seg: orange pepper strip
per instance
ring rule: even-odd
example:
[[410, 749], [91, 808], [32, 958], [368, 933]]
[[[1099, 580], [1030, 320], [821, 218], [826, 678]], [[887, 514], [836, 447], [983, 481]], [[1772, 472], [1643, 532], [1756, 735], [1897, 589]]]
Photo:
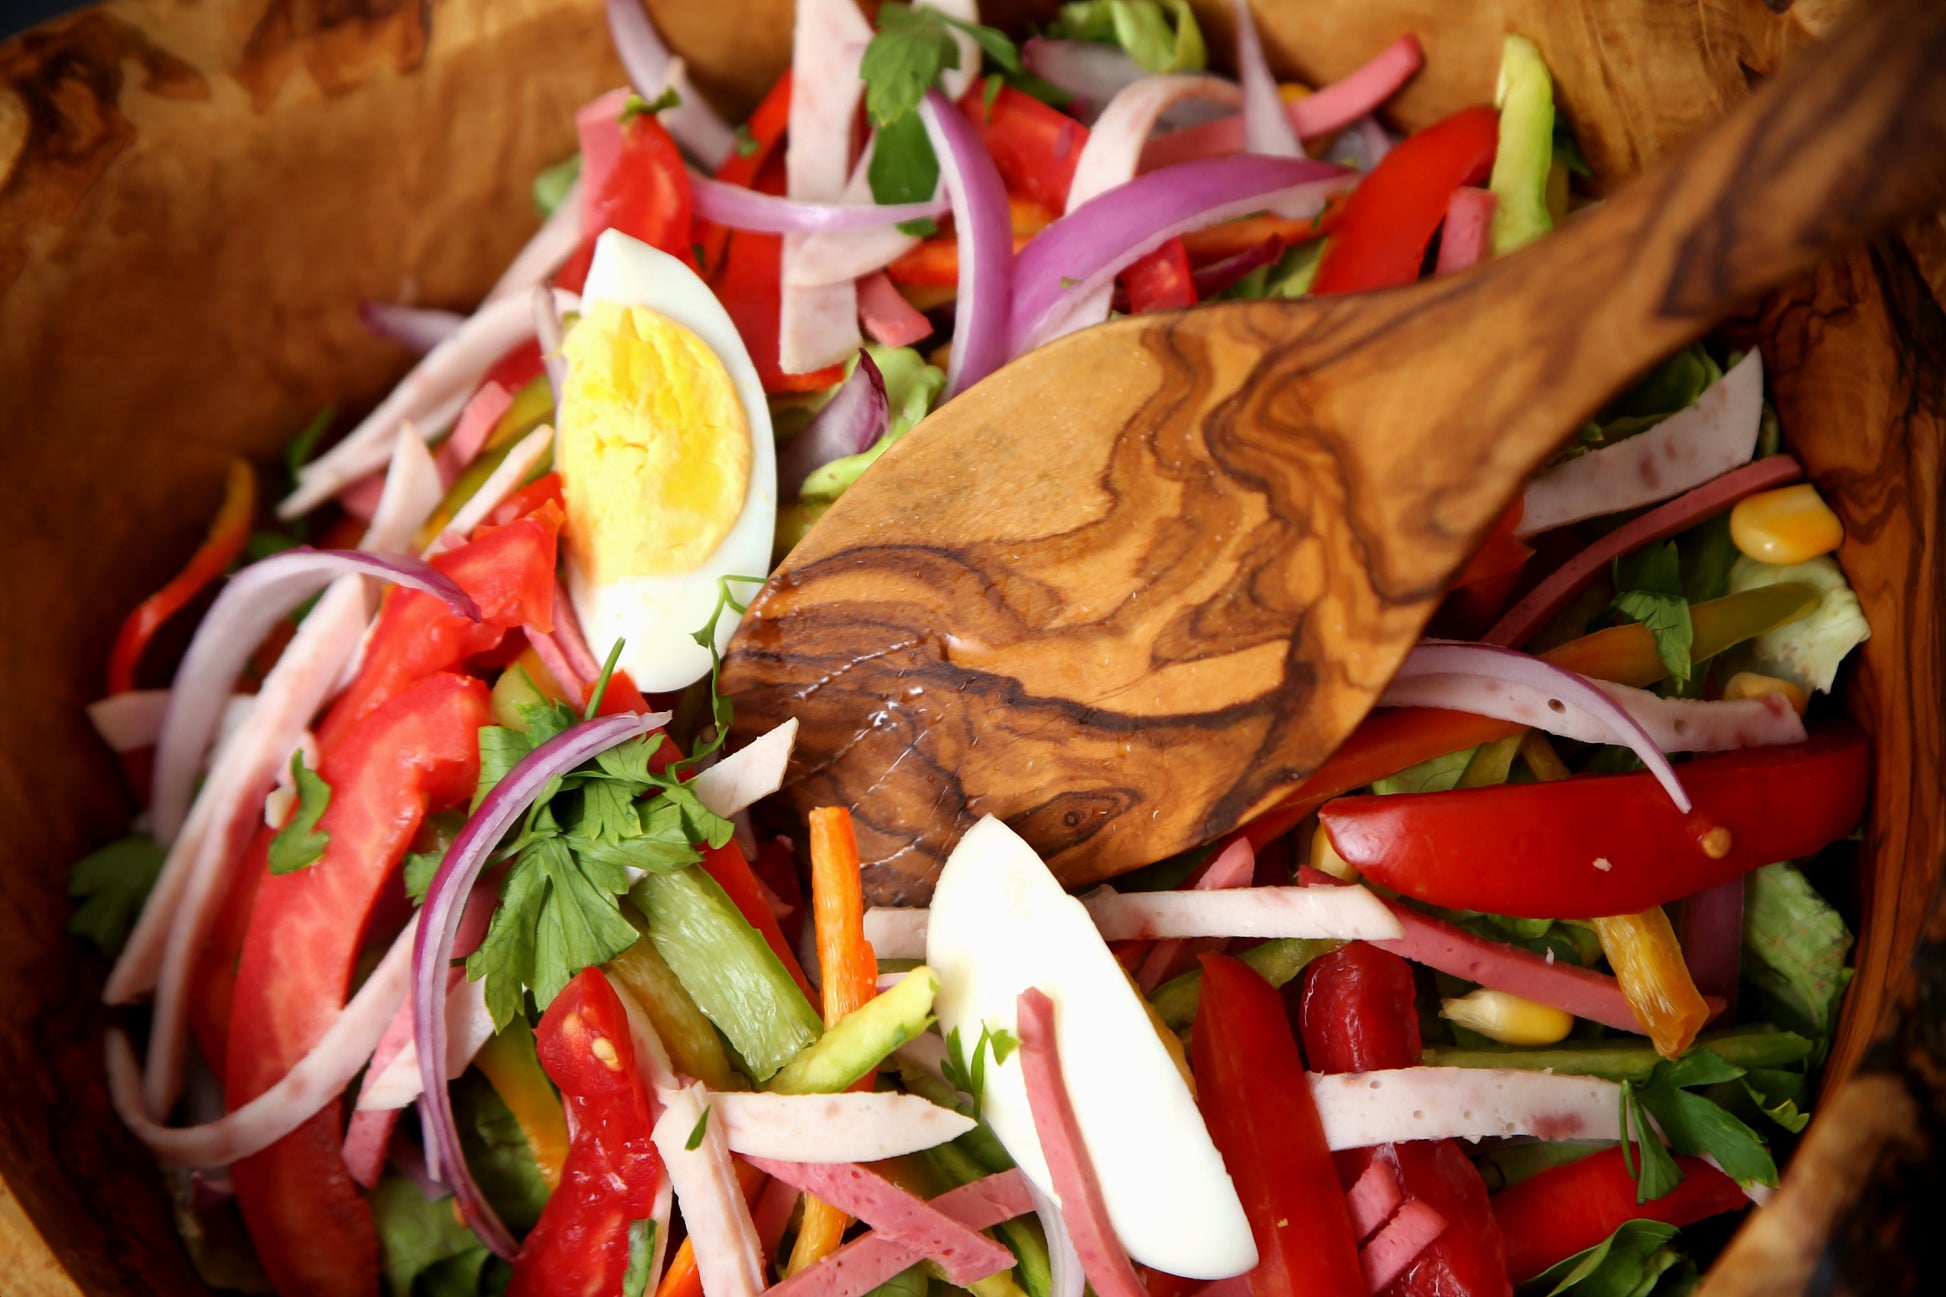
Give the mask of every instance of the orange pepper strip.
[[[828, 1028], [876, 995], [877, 955], [863, 933], [863, 902], [859, 855], [850, 813], [842, 807], [821, 807], [810, 812], [809, 826], [814, 924], [822, 981], [822, 1012]], [[800, 1272], [837, 1250], [850, 1220], [843, 1211], [806, 1194], [800, 1227], [788, 1266], [789, 1275]], [[873, 1078], [865, 1077], [853, 1089], [869, 1089]]]
[[691, 1239], [685, 1236], [656, 1290], [656, 1297], [703, 1297], [703, 1289]]
[[249, 534], [255, 513], [256, 493], [254, 476], [248, 465], [240, 459], [231, 461], [221, 506], [203, 542], [180, 573], [134, 609], [120, 629], [110, 654], [106, 679], [109, 694], [126, 692], [135, 688], [135, 672], [144, 651], [162, 625], [189, 604], [210, 583], [223, 572], [240, 553]]

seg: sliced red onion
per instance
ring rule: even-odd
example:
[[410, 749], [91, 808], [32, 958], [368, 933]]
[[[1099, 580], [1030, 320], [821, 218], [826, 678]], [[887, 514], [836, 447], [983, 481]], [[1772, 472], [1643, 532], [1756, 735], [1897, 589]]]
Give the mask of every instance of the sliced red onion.
[[[858, 280], [885, 267], [921, 240], [894, 227], [815, 233], [792, 239], [793, 253], [784, 263], [783, 277], [786, 285], [807, 287]], [[870, 160], [876, 144], [876, 133], [867, 140], [837, 201], [854, 206], [873, 202], [869, 174]]]
[[1697, 894], [1682, 902], [1680, 939], [1684, 960], [1699, 991], [1708, 996], [1721, 996], [1725, 1007], [1719, 1013], [1733, 1011], [1740, 979], [1740, 958], [1743, 941], [1744, 880], [1739, 877]]
[[1013, 284], [1013, 252], [1011, 216], [1001, 175], [969, 122], [937, 91], [929, 91], [919, 110], [939, 162], [942, 182], [951, 199], [959, 246], [959, 276], [954, 335], [945, 393], [948, 399], [997, 369], [1009, 356], [1007, 332]]
[[462, 411], [451, 435], [441, 444], [435, 457], [443, 485], [450, 487], [461, 471], [474, 460], [490, 434], [513, 404], [513, 395], [496, 379], [486, 383], [476, 392]]
[[519, 296], [550, 277], [574, 251], [581, 241], [581, 183], [578, 176], [562, 196], [555, 209], [510, 263], [483, 300], [483, 304]]
[[[863, 92], [857, 68], [873, 31], [851, 0], [802, 0], [796, 7], [792, 51], [793, 78], [785, 156], [786, 192], [794, 200], [828, 203], [841, 200], [849, 179], [852, 127]], [[790, 271], [804, 236], [786, 235], [783, 253], [784, 279], [779, 318], [779, 364], [785, 373], [808, 373], [845, 360], [859, 347], [856, 292], [850, 280], [813, 287], [799, 286]]]
[[370, 332], [422, 356], [453, 335], [464, 321], [464, 316], [448, 310], [412, 307], [398, 304], [367, 301], [359, 305], [360, 320]]
[[1245, 151], [1253, 154], [1282, 157], [1303, 157], [1303, 152], [1264, 54], [1248, 0], [1234, 0], [1236, 30], [1237, 62], [1243, 98], [1242, 121]]
[[[1234, 83], [1208, 75], [1147, 76], [1123, 90], [1107, 105], [1082, 148], [1070, 186], [1066, 210], [1071, 213], [1094, 198], [1133, 180], [1143, 147], [1160, 117], [1182, 103], [1198, 101], [1234, 106], [1242, 101]], [[1065, 329], [1084, 328], [1107, 319], [1111, 304], [1113, 283], [1104, 283], [1070, 307]]]
[[1203, 301], [1214, 297], [1261, 267], [1275, 264], [1283, 255], [1286, 246], [1281, 238], [1271, 237], [1238, 254], [1193, 270], [1192, 277], [1198, 300]]
[[414, 1185], [427, 1200], [434, 1201], [449, 1196], [450, 1191], [447, 1185], [434, 1174], [428, 1164], [425, 1154], [416, 1142], [396, 1139], [389, 1150], [389, 1161], [393, 1168]]
[[1359, 1251], [1359, 1258], [1368, 1293], [1374, 1297], [1390, 1286], [1447, 1227], [1446, 1219], [1423, 1200], [1414, 1199], [1405, 1203], [1387, 1225]]
[[1435, 273], [1441, 275], [1469, 268], [1488, 256], [1491, 221], [1497, 197], [1491, 190], [1463, 185], [1452, 194], [1443, 224]]
[[931, 335], [934, 330], [931, 321], [902, 295], [883, 271], [875, 271], [857, 281], [860, 324], [867, 336], [881, 345], [893, 347], [913, 346]]
[[694, 173], [690, 178], [697, 216], [731, 228], [786, 234], [873, 229], [914, 220], [936, 218], [949, 210], [943, 201], [899, 204], [869, 205], [804, 201], [768, 194]]
[[1061, 334], [1069, 313], [1131, 262], [1186, 231], [1275, 206], [1286, 213], [1314, 214], [1353, 174], [1318, 160], [1245, 157], [1203, 159], [1161, 172], [1151, 172], [1096, 197], [1042, 230], [1021, 251], [1014, 269], [1014, 296], [1008, 330], [1008, 352], [1017, 355]]
[[153, 1119], [145, 1102], [140, 1068], [126, 1034], [111, 1028], [107, 1038], [109, 1083], [114, 1107], [125, 1124], [162, 1162], [195, 1168], [220, 1168], [262, 1150], [294, 1130], [338, 1096], [364, 1066], [399, 1005], [404, 1002], [411, 973], [411, 955], [416, 929], [410, 924], [311, 1050], [268, 1090], [218, 1120], [193, 1127], [171, 1128]]
[[780, 449], [777, 466], [779, 499], [795, 499], [809, 474], [826, 463], [866, 451], [887, 433], [889, 425], [889, 405], [882, 373], [866, 351], [858, 351], [858, 366], [815, 417]]
[[[1628, 746], [1659, 781], [1679, 810], [1687, 814], [1693, 807], [1673, 767], [1641, 724], [1611, 697], [1582, 676], [1533, 656], [1496, 646], [1428, 641], [1413, 649], [1393, 679], [1397, 685], [1425, 676], [1479, 676], [1531, 689], [1546, 697], [1539, 710], [1557, 723], [1566, 723], [1574, 712], [1583, 713], [1574, 720], [1607, 734], [1605, 741]], [[1556, 732], [1552, 723], [1541, 727]]]
[[[446, 1068], [449, 1075], [461, 1074], [494, 1034], [491, 1014], [485, 1003], [483, 983], [456, 977], [446, 996], [447, 1052]], [[423, 1092], [416, 1043], [410, 1036], [383, 1062], [375, 1051], [356, 1104], [358, 1113], [394, 1111], [415, 1103]], [[472, 952], [461, 947], [479, 944], [477, 935], [472, 942], [456, 942], [456, 958], [461, 959]], [[411, 1005], [403, 1004], [406, 1020], [410, 1023]], [[481, 907], [469, 900], [468, 911]]]
[[1119, 92], [1151, 74], [1117, 46], [1101, 42], [1032, 37], [1021, 46], [1021, 59], [1029, 71], [1074, 96], [1072, 107], [1085, 122], [1091, 122]]
[[[1373, 112], [1410, 79], [1423, 63], [1423, 53], [1416, 37], [1408, 35], [1391, 44], [1361, 68], [1313, 94], [1284, 105], [1285, 112], [1299, 139], [1314, 139], [1341, 129]], [[1230, 117], [1157, 137], [1145, 150], [1141, 166], [1146, 171], [1190, 160], [1237, 152], [1245, 144], [1242, 117]]]
[[535, 332], [557, 415], [566, 378], [566, 360], [562, 353], [564, 341], [564, 325], [553, 292], [545, 286], [537, 286], [531, 295]]
[[451, 1184], [465, 1219], [487, 1246], [501, 1257], [512, 1258], [518, 1247], [467, 1170], [448, 1089], [445, 976], [454, 956], [458, 928], [470, 891], [502, 838], [553, 779], [614, 746], [653, 731], [668, 720], [668, 714], [621, 713], [578, 724], [548, 740], [519, 762], [489, 793], [451, 844], [428, 890], [413, 951], [412, 997], [414, 1030], [426, 1103], [423, 1110], [429, 1151], [437, 1157], [442, 1176]]
[[1802, 475], [1801, 465], [1789, 455], [1773, 455], [1737, 468], [1612, 530], [1541, 581], [1482, 636], [1485, 643], [1517, 648], [1551, 619], [1575, 594], [1608, 568], [1614, 558], [1679, 533], [1749, 495], [1794, 481]]
[[589, 646], [567, 590], [558, 585], [554, 602], [554, 624], [553, 633], [571, 669], [571, 673], [581, 681], [585, 692], [600, 675], [603, 660], [596, 657]]
[[1540, 475], [1526, 487], [1517, 535], [1524, 538], [1576, 521], [1649, 505], [1700, 485], [1750, 460], [1761, 425], [1763, 374], [1760, 353], [1753, 349], [1690, 405], [1641, 433], [1566, 461]]
[[660, 37], [641, 0], [606, 0], [606, 14], [611, 38], [620, 61], [638, 95], [652, 101], [666, 89], [676, 89], [682, 103], [659, 114], [660, 120], [680, 146], [702, 165], [713, 171], [730, 153], [736, 143], [733, 130], [713, 110], [687, 78], [682, 60], [672, 56]]
[[523, 628], [529, 643], [547, 672], [564, 692], [567, 702], [577, 710], [585, 707], [587, 693], [592, 686], [594, 677], [585, 677], [576, 672], [557, 635], [530, 626]]
[[382, 556], [352, 551], [320, 551], [301, 546], [253, 563], [232, 576], [200, 625], [177, 672], [157, 746], [151, 808], [158, 840], [172, 842], [184, 823], [199, 766], [241, 670], [276, 623], [340, 575], [372, 576], [441, 597], [455, 612], [476, 620], [479, 614], [473, 600], [448, 577], [419, 560], [402, 556]]

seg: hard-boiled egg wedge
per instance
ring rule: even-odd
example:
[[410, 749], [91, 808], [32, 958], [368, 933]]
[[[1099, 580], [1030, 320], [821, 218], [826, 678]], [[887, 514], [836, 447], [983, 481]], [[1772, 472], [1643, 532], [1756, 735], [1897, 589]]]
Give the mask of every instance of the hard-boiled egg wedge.
[[[719, 578], [728, 575], [762, 577], [767, 573], [775, 519], [775, 457], [768, 407], [754, 367], [729, 316], [703, 281], [678, 259], [611, 229], [600, 236], [584, 289], [582, 312], [562, 346], [567, 368], [559, 408], [555, 459], [565, 495], [568, 590], [590, 648], [601, 658], [618, 637], [627, 641], [620, 664], [642, 690], [677, 690], [707, 673], [710, 654], [692, 639], [717, 607]], [[719, 648], [726, 644], [737, 620], [728, 610], [717, 626]], [[753, 586], [732, 591], [747, 598]]]
[[[1256, 1264], [1257, 1252], [1239, 1197], [1188, 1088], [1129, 981], [1079, 901], [1067, 895], [1033, 850], [1005, 824], [987, 816], [966, 832], [939, 875], [930, 913], [926, 959], [941, 981], [935, 1008], [942, 1032], [958, 1031], [963, 1050], [972, 1051], [983, 1029], [1015, 1031], [1019, 993], [1038, 986], [1055, 1005], [1055, 1037], [1087, 1152], [1097, 1171], [1110, 1220], [1131, 1258], [1180, 1277], [1214, 1279], [1243, 1274]], [[1052, 1196], [1053, 1185], [1035, 1129], [1018, 1055], [986, 1062], [982, 1114], [1025, 1174]]]

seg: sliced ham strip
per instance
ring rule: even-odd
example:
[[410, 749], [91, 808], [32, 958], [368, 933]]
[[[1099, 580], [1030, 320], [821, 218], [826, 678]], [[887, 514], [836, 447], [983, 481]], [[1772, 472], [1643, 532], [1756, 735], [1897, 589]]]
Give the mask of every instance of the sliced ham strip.
[[[153, 746], [158, 739], [171, 692], [167, 689], [130, 690], [108, 696], [88, 704], [85, 710], [94, 729], [112, 751], [121, 754]], [[257, 696], [240, 694], [230, 699], [222, 715], [212, 755], [220, 755], [227, 741], [243, 729]]]
[[728, 819], [781, 787], [798, 729], [798, 721], [792, 717], [695, 776], [688, 786], [707, 809]]
[[428, 553], [435, 553], [450, 547], [455, 538], [464, 538], [531, 476], [551, 450], [554, 430], [544, 424], [528, 434], [510, 448], [505, 458], [473, 495], [455, 514], [440, 538], [429, 548]]
[[1015, 1257], [1005, 1246], [965, 1225], [924, 1199], [918, 1198], [864, 1167], [853, 1164], [818, 1164], [749, 1156], [747, 1162], [777, 1179], [783, 1180], [872, 1226], [877, 1233], [917, 1254], [939, 1262], [950, 1282], [964, 1286], [1012, 1267]]
[[767, 1179], [752, 1209], [752, 1216], [762, 1254], [769, 1257], [775, 1254], [790, 1224], [790, 1220], [801, 1198], [801, 1192], [781, 1180]]
[[866, 334], [874, 341], [884, 346], [907, 347], [922, 341], [934, 331], [931, 322], [899, 292], [885, 273], [881, 270], [859, 278], [857, 287], [860, 321]]
[[[485, 982], [461, 979], [449, 992], [446, 1001], [448, 1074], [456, 1076], [465, 1071], [475, 1054], [493, 1034], [491, 1015], [485, 1006]], [[417, 1048], [408, 1031], [408, 1038], [384, 1069], [376, 1069], [363, 1085], [357, 1106], [360, 1111], [398, 1109], [414, 1102], [423, 1091]]]
[[581, 242], [581, 182], [578, 177], [563, 195], [555, 209], [510, 263], [483, 300], [484, 304], [524, 295], [559, 268]]
[[111, 1028], [107, 1038], [107, 1061], [111, 1099], [119, 1117], [159, 1159], [169, 1164], [201, 1169], [222, 1167], [264, 1149], [305, 1122], [341, 1093], [366, 1062], [400, 1004], [404, 1003], [411, 974], [412, 946], [417, 924], [416, 915], [312, 1050], [269, 1089], [216, 1121], [185, 1128], [169, 1127], [153, 1119], [145, 1102], [142, 1073], [126, 1034]]
[[411, 548], [414, 534], [439, 505], [446, 488], [433, 455], [409, 424], [401, 426], [377, 504], [359, 548], [372, 553], [406, 554]]
[[1328, 1142], [1333, 1151], [1414, 1140], [1529, 1135], [1552, 1140], [1620, 1140], [1618, 1084], [1599, 1078], [1527, 1070], [1417, 1067], [1367, 1072], [1308, 1076]]
[[1414, 1199], [1404, 1204], [1386, 1227], [1359, 1251], [1360, 1261], [1369, 1294], [1379, 1294], [1396, 1280], [1425, 1248], [1443, 1233], [1448, 1224], [1443, 1216], [1422, 1200]]
[[[1206, 891], [1249, 887], [1254, 877], [1255, 853], [1247, 839], [1237, 838], [1214, 858], [1187, 890]], [[1145, 995], [1180, 970], [1178, 966], [1187, 952], [1209, 948], [1208, 938], [1193, 943], [1189, 939], [1170, 938], [1156, 942], [1144, 956], [1135, 973], [1136, 983]]]
[[1145, 1289], [1112, 1226], [1098, 1180], [1084, 1144], [1071, 1096], [1066, 1088], [1056, 1042], [1054, 1005], [1044, 992], [1032, 986], [1021, 993], [1018, 1003], [1019, 1053], [1035, 1129], [1082, 1269], [1099, 1297], [1147, 1297]]
[[384, 1170], [402, 1109], [355, 1111], [348, 1122], [342, 1153], [347, 1169], [355, 1183], [368, 1190], [375, 1188]]
[[1516, 535], [1522, 539], [1569, 523], [1652, 504], [1694, 488], [1751, 460], [1762, 420], [1763, 374], [1760, 352], [1753, 350], [1700, 395], [1697, 401], [1639, 434], [1564, 462], [1537, 477], [1525, 490]]
[[489, 381], [476, 392], [462, 411], [452, 434], [441, 444], [435, 457], [442, 481], [449, 487], [463, 469], [479, 454], [488, 436], [513, 403], [513, 394], [497, 381]]
[[[822, 1261], [781, 1281], [765, 1297], [860, 1297], [925, 1258], [875, 1230], [848, 1243]], [[1033, 1210], [1029, 1181], [1015, 1169], [973, 1182], [929, 1200], [927, 1204], [970, 1230], [983, 1230]]]
[[[789, 108], [785, 162], [788, 197], [825, 203], [842, 200], [851, 172], [849, 153], [853, 123], [864, 88], [857, 69], [873, 30], [851, 0], [803, 0], [797, 5], [793, 42], [793, 91]], [[784, 373], [807, 373], [847, 359], [860, 347], [856, 289], [849, 280], [812, 287], [797, 284], [789, 271], [805, 237], [791, 234], [784, 239], [778, 361]]]
[[574, 669], [568, 654], [557, 633], [546, 632], [531, 626], [524, 626], [523, 631], [529, 644], [545, 669], [562, 691], [568, 704], [577, 711], [585, 707], [587, 694], [594, 677], [582, 678]]
[[[704, 1117], [708, 1111], [701, 1086], [692, 1086], [668, 1094], [668, 1103], [653, 1129], [653, 1139], [680, 1203], [704, 1290], [710, 1297], [758, 1297], [764, 1287], [764, 1265], [758, 1237], [720, 1126]], [[687, 1147], [700, 1123], [703, 1130], [695, 1148]]]
[[1465, 270], [1485, 259], [1489, 253], [1491, 220], [1497, 197], [1491, 190], [1463, 185], [1453, 193], [1448, 203], [1435, 270], [1437, 276]]
[[1483, 636], [1483, 643], [1518, 648], [1587, 584], [1607, 570], [1612, 559], [1653, 542], [1671, 537], [1749, 495], [1793, 482], [1803, 474], [1798, 461], [1787, 455], [1772, 455], [1744, 465], [1624, 523], [1563, 564], [1533, 588]]
[[[417, 1049], [411, 1049], [404, 1065], [414, 1070], [410, 1083], [394, 1066], [413, 1043], [412, 1009], [409, 1002], [402, 1004], [373, 1051], [348, 1132], [347, 1145], [354, 1134], [360, 1134], [360, 1120], [364, 1118], [362, 1138], [371, 1139], [370, 1131], [423, 1092], [417, 1081]], [[483, 983], [470, 994], [460, 990], [465, 969], [457, 964], [446, 973], [449, 1058], [451, 1075], [462, 1072], [492, 1032], [490, 1016], [484, 1012]], [[454, 956], [462, 959], [475, 951], [484, 937], [497, 904], [496, 887], [480, 887], [468, 897], [455, 933]], [[369, 1102], [376, 1090], [380, 1096], [408, 1085], [411, 1092], [395, 1102]], [[463, 1060], [453, 1062], [464, 1048]]]
[[713, 1093], [709, 1098], [716, 1120], [722, 1121], [731, 1151], [745, 1157], [782, 1158], [805, 1163], [841, 1164], [877, 1161], [935, 1147], [971, 1130], [975, 1120], [915, 1095], [865, 1091], [826, 1095], [791, 1095], [760, 1093]]
[[1359, 1179], [1347, 1193], [1347, 1203], [1357, 1237], [1361, 1242], [1376, 1233], [1400, 1207], [1403, 1196], [1396, 1168], [1387, 1160], [1374, 1158]]

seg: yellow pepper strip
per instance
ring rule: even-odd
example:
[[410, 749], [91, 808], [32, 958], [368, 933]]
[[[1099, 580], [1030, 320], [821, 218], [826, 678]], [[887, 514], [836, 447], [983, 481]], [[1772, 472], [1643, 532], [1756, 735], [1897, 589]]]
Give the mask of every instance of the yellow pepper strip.
[[475, 1063], [508, 1108], [525, 1137], [542, 1176], [551, 1191], [559, 1185], [569, 1141], [562, 1104], [539, 1063], [532, 1032], [523, 1018], [516, 1015], [505, 1029], [489, 1039], [476, 1056]]
[[[1641, 913], [1592, 919], [1605, 956], [1635, 1017], [1663, 1058], [1676, 1059], [1688, 1048], [1709, 1017], [1709, 1009], [1686, 966], [1679, 943], [1664, 910], [1657, 907]], [[1538, 780], [1545, 781], [1566, 777], [1567, 771], [1543, 736], [1530, 732], [1523, 744], [1523, 755]]]
[[665, 1046], [676, 1070], [718, 1091], [744, 1090], [749, 1085], [732, 1065], [717, 1031], [681, 984], [677, 976], [647, 936], [647, 923], [628, 905], [621, 911], [644, 937], [602, 967], [611, 980], [641, 1008]]

